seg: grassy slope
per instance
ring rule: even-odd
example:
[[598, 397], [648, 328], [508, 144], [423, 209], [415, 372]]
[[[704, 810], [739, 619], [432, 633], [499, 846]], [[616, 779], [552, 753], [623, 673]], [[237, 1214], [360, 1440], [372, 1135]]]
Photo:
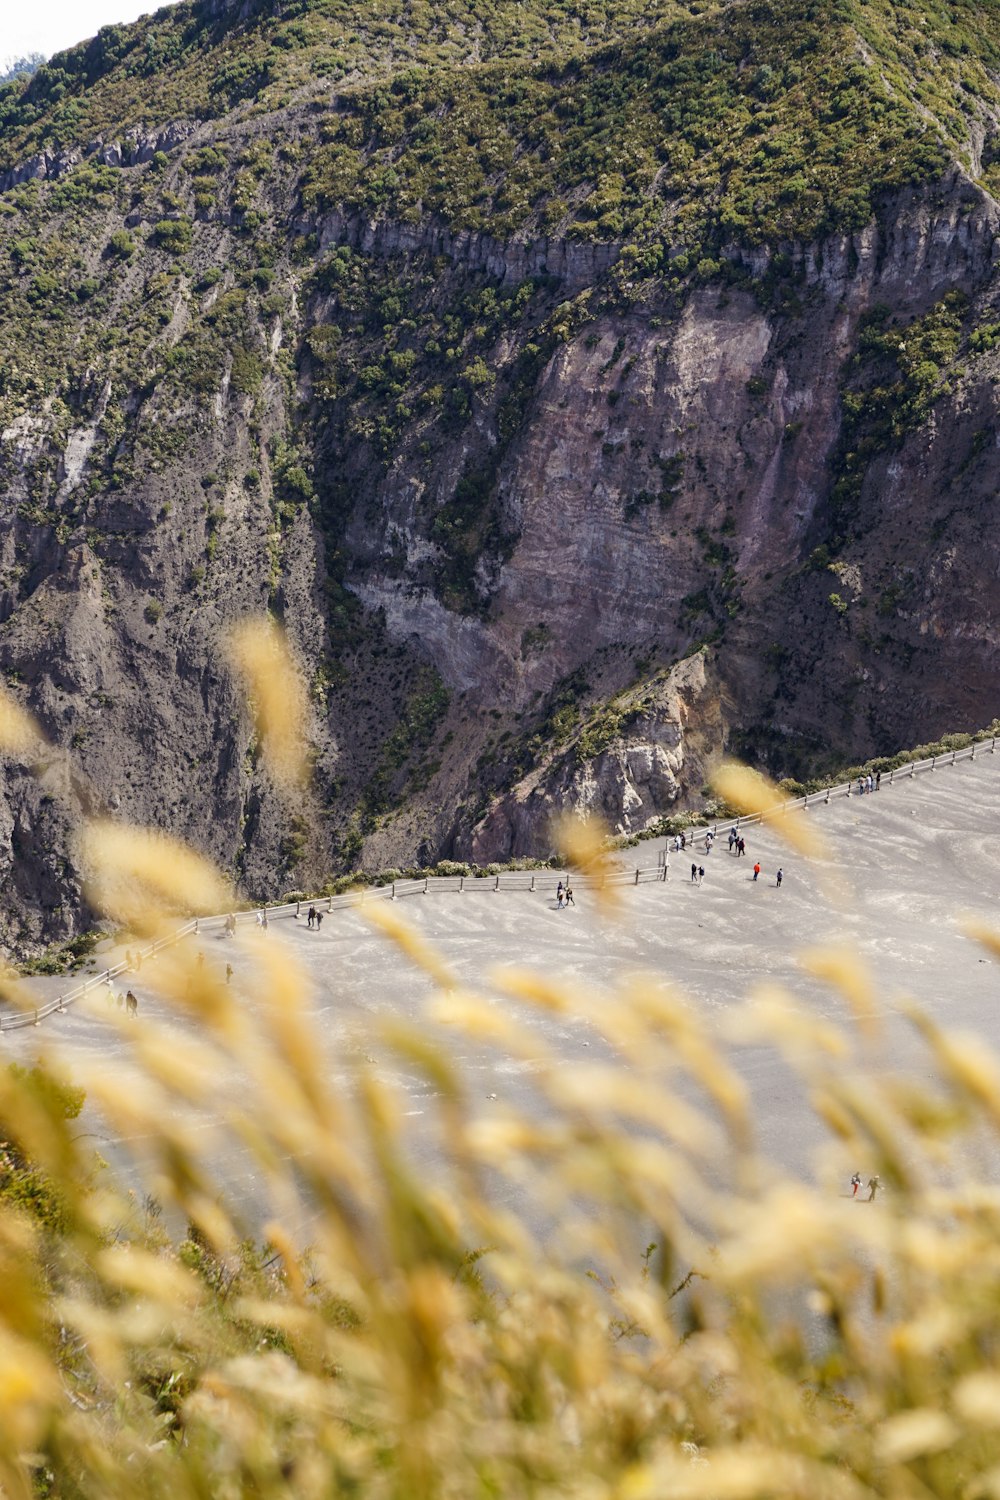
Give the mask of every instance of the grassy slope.
[[550, 0], [525, 6], [514, 0], [494, 0], [474, 6], [455, 0], [429, 5], [423, 0], [370, 0], [363, 9], [344, 0], [288, 0], [276, 16], [258, 0], [255, 16], [242, 26], [205, 18], [203, 6], [189, 1], [132, 24], [104, 27], [96, 38], [54, 57], [29, 84], [0, 89], [0, 166], [14, 164], [42, 149], [55, 149], [133, 128], [155, 129], [176, 118], [220, 116], [246, 99], [272, 109], [301, 86], [328, 86], [391, 73], [411, 66], [452, 68], [499, 58], [525, 61], [572, 54], [600, 42], [628, 35], [659, 18], [688, 10], [676, 0], [654, 5], [648, 0]]
[[[0, 89], [0, 163], [177, 118], [221, 116], [245, 100], [264, 111], [308, 94], [334, 108], [321, 125], [321, 145], [304, 185], [307, 202], [323, 207], [340, 204], [414, 218], [430, 212], [456, 225], [505, 235], [524, 228], [601, 239], [669, 240], [703, 254], [713, 242], [819, 236], [866, 222], [880, 191], [933, 178], [951, 156], [967, 156], [971, 122], [1000, 114], [1000, 9], [987, 1], [835, 0], [804, 6], [794, 0], [757, 0], [730, 4], [558, 3], [429, 6], [381, 0], [361, 12], [340, 0], [301, 0], [236, 27], [204, 19], [199, 6], [181, 5], [127, 27], [106, 27], [95, 40], [56, 57], [29, 82]], [[988, 184], [998, 171], [988, 147], [982, 165]]]
[[321, 204], [344, 203], [416, 217], [427, 210], [465, 227], [507, 234], [529, 223], [596, 238], [647, 237], [668, 230], [673, 241], [702, 243], [709, 224], [718, 238], [761, 240], [815, 236], [867, 222], [879, 192], [934, 177], [949, 156], [966, 150], [971, 117], [995, 115], [1000, 102], [995, 73], [1000, 50], [1000, 13], [995, 6], [871, 5], [845, 0], [805, 7], [782, 0], [761, 0], [668, 19], [653, 32], [550, 67], [512, 67], [502, 62], [462, 73], [414, 72], [385, 88], [358, 90], [349, 98], [313, 168], [307, 193]]

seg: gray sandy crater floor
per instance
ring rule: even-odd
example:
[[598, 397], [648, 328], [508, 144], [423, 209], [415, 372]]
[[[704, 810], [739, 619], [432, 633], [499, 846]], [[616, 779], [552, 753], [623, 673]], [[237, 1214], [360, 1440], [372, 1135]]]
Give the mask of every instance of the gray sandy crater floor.
[[[613, 989], [623, 976], [638, 971], [675, 985], [711, 1029], [761, 981], [788, 987], [803, 1011], [845, 1023], [847, 1008], [832, 988], [804, 973], [796, 957], [805, 947], [846, 940], [865, 957], [888, 1018], [882, 1045], [844, 1065], [859, 1071], [902, 1068], [919, 1081], [933, 1069], [900, 1005], [913, 1000], [943, 1026], [973, 1031], [993, 1046], [1000, 1042], [997, 962], [961, 930], [966, 916], [1000, 924], [1000, 757], [987, 753], [970, 762], [899, 780], [872, 796], [840, 798], [805, 815], [826, 840], [827, 856], [811, 865], [767, 829], [748, 829], [748, 857], [739, 861], [727, 853], [724, 825], [714, 852], [695, 854], [707, 873], [700, 888], [687, 880], [691, 855], [671, 854], [670, 881], [623, 888], [618, 919], [606, 920], [578, 883], [576, 909], [557, 911], [552, 893], [498, 892], [479, 886], [408, 897], [395, 904], [452, 966], [460, 984], [478, 989], [491, 969], [527, 965], [568, 985]], [[432, 984], [412, 969], [355, 908], [333, 911], [318, 932], [308, 930], [303, 917], [273, 920], [267, 943], [284, 945], [308, 976], [310, 1012], [332, 1082], [349, 1089], [358, 1063], [371, 1067], [397, 1090], [414, 1161], [432, 1172], [438, 1155], [438, 1113], [431, 1084], [384, 1046], [378, 1026], [386, 1016], [419, 1021]], [[752, 1092], [760, 1148], [768, 1159], [803, 1177], [828, 1174], [830, 1192], [841, 1192], [853, 1163], [818, 1162], [817, 1149], [828, 1139], [800, 1084], [774, 1047], [755, 1044], [730, 1054]], [[450, 1034], [447, 1044], [458, 1062], [474, 1112], [545, 1111], [530, 1057], [515, 1060]], [[26, 1031], [4, 1033], [0, 1045], [11, 1059], [28, 1060], [41, 1046], [73, 1065], [80, 1058], [114, 1065], [130, 1046], [99, 1012], [77, 1008]], [[532, 1010], [522, 1017], [560, 1068], [613, 1057], [600, 1028], [580, 1016]], [[220, 1186], [258, 1225], [270, 1210], [254, 1167], [238, 1149], [216, 1138], [210, 1108], [193, 1118]], [[253, 944], [206, 931], [194, 941], [212, 966], [233, 962], [237, 992], [253, 1007]], [[101, 1150], [115, 1164], [144, 1146], [111, 1138], [99, 1120], [84, 1118]], [[139, 1027], [165, 1009], [139, 977], [130, 981], [140, 998]], [[655, 865], [661, 844], [648, 842], [622, 854], [625, 864]], [[244, 1087], [236, 1075], [219, 1079], [218, 1107]], [[980, 1170], [993, 1177], [997, 1165], [990, 1143], [981, 1143]], [[764, 867], [756, 886], [751, 877], [755, 858]], [[841, 899], [830, 901], [830, 882], [840, 883]], [[780, 861], [785, 875], [780, 891], [773, 877]]]

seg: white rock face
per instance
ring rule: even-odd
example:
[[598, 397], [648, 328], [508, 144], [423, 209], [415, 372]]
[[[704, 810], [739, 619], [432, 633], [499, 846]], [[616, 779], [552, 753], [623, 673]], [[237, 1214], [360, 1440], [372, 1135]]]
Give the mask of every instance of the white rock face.
[[552, 756], [495, 804], [459, 853], [480, 863], [552, 850], [551, 824], [558, 814], [572, 811], [585, 819], [597, 818], [614, 834], [634, 834], [652, 827], [706, 780], [712, 764], [718, 759], [725, 735], [718, 686], [704, 656], [699, 652], [651, 684], [622, 695], [615, 701], [622, 727], [598, 753], [586, 757], [579, 746], [587, 726], [567, 749]]

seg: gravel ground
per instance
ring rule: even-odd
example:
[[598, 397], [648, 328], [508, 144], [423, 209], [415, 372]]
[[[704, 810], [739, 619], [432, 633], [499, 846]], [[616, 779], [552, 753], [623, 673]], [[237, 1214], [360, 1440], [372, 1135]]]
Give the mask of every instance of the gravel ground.
[[[787, 987], [807, 1012], [843, 1022], [846, 1007], [832, 988], [804, 973], [797, 957], [806, 946], [847, 940], [866, 958], [889, 1018], [882, 1045], [844, 1064], [861, 1072], [899, 1065], [919, 1079], [932, 1071], [901, 1008], [913, 1000], [942, 1025], [974, 1031], [992, 1044], [997, 1040], [997, 964], [962, 932], [963, 916], [994, 919], [1000, 859], [1000, 758], [987, 755], [803, 813], [827, 841], [827, 855], [809, 864], [768, 830], [749, 829], [746, 859], [729, 856], [723, 827], [713, 853], [695, 855], [707, 871], [701, 887], [687, 880], [692, 855], [671, 854], [670, 881], [624, 888], [617, 919], [606, 919], [578, 884], [575, 909], [557, 910], [552, 896], [471, 888], [402, 899], [395, 904], [446, 959], [461, 984], [476, 989], [490, 970], [527, 965], [563, 983], [609, 992], [628, 974], [640, 972], [674, 984], [712, 1029], [761, 982]], [[421, 1169], [435, 1171], [440, 1147], [433, 1087], [389, 1051], [378, 1028], [385, 1017], [420, 1021], [430, 987], [354, 909], [330, 913], [318, 932], [291, 918], [273, 921], [267, 943], [284, 946], [308, 977], [309, 1007], [331, 1078], [348, 1091], [359, 1060], [396, 1086], [414, 1159]], [[741, 1047], [733, 1056], [753, 1095], [760, 1147], [766, 1156], [797, 1175], [828, 1178], [831, 1192], [843, 1190], [852, 1165], [836, 1158], [799, 1082], [774, 1046]], [[560, 1068], [613, 1056], [599, 1026], [581, 1016], [532, 1011], [524, 1017], [538, 1038], [539, 1058], [506, 1059], [484, 1045], [450, 1041], [476, 1113], [516, 1108], [532, 1115], [546, 1110], [533, 1078], [547, 1053]], [[68, 1063], [125, 1064], [129, 1045], [99, 1012], [74, 1008], [29, 1030], [3, 1034], [0, 1046], [20, 1062], [46, 1048]], [[219, 1182], [255, 1225], [270, 1211], [262, 1185], [247, 1157], [215, 1132], [216, 1114], [246, 1089], [244, 1079], [221, 1075], [214, 1107], [189, 1116]], [[209, 965], [233, 964], [236, 991], [255, 1006], [253, 942], [211, 934], [193, 940]], [[113, 1165], [144, 1157], [143, 1141], [112, 1136], [88, 1110], [83, 1121]], [[131, 981], [140, 1001], [139, 1025], [165, 1008], [139, 976]], [[646, 843], [625, 858], [654, 864], [659, 845]], [[497, 1184], [498, 1195], [516, 1198], [519, 1188]], [[536, 1226], [545, 1233], [545, 1209], [534, 1207]], [[774, 885], [779, 861], [785, 870], [783, 886]], [[754, 884], [751, 869], [758, 858], [763, 872]], [[52, 981], [38, 984], [39, 994], [52, 994]]]

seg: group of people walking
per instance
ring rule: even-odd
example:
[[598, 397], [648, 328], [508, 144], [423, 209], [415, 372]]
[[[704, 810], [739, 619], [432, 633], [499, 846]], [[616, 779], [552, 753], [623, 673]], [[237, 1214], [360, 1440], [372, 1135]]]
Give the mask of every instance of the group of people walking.
[[107, 997], [107, 1002], [109, 1006], [116, 1004], [119, 1009], [124, 1008], [127, 1015], [131, 1017], [137, 1017], [138, 1011], [138, 999], [130, 987], [126, 992], [114, 989], [110, 972], [105, 975], [105, 982]]
[[[729, 853], [738, 858], [746, 855], [746, 844], [737, 822], [730, 829], [728, 839]], [[705, 867], [693, 861], [690, 867], [690, 879], [692, 884], [702, 885], [705, 875]], [[716, 830], [707, 830], [704, 836], [705, 855], [710, 855], [717, 835]], [[685, 848], [686, 836], [682, 833], [675, 836], [672, 847], [674, 851]], [[757, 883], [762, 872], [762, 867], [759, 860], [753, 866], [752, 882]], [[779, 867], [776, 873], [775, 883], [776, 888], [780, 888], [783, 881], [783, 869]], [[669, 850], [662, 861], [666, 868], [665, 873], [669, 871]]]
[[557, 887], [557, 909], [563, 909], [571, 905], [575, 907], [575, 901], [572, 889], [568, 882], [564, 884], [562, 880], [560, 880]]
[[[739, 830], [738, 822], [731, 827], [728, 838], [729, 853], [738, 857], [746, 856], [746, 843]], [[672, 852], [682, 852], [687, 848], [688, 837], [685, 831], [675, 835], [671, 847]], [[707, 829], [704, 834], [704, 853], [710, 856], [717, 836], [717, 829]]]

